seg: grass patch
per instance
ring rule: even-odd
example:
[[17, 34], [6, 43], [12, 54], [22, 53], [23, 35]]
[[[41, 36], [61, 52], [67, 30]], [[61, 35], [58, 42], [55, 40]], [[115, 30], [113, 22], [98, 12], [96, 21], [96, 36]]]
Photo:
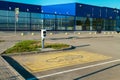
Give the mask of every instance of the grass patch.
[[[38, 48], [41, 48], [41, 41], [29, 40], [24, 40], [26, 41], [22, 41], [16, 44], [15, 45], [15, 46], [11, 47], [13, 48], [10, 48], [4, 52], [4, 54], [17, 53], [24, 52], [37, 51]], [[46, 43], [45, 46], [45, 48], [50, 48], [57, 49], [61, 49], [69, 47], [69, 45], [65, 44], [60, 44], [56, 43], [54, 44]]]
[[50, 48], [57, 49], [61, 49], [69, 47], [69, 45], [65, 44], [60, 44], [57, 43], [53, 44], [46, 44], [45, 48]]
[[4, 40], [0, 40], [0, 42], [4, 42]]

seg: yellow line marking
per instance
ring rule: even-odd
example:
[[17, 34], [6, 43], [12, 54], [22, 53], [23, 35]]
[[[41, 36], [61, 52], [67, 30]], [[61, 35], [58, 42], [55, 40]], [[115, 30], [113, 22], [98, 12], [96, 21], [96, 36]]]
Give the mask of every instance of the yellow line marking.
[[102, 55], [89, 52], [83, 51], [72, 51], [70, 52], [63, 52], [44, 54], [33, 55], [19, 56], [14, 56], [13, 58], [16, 60], [29, 71], [34, 73], [35, 72], [39, 72], [49, 70], [63, 67], [72, 66], [74, 65], [87, 63], [97, 61], [103, 60], [111, 58], [112, 57], [109, 57]]

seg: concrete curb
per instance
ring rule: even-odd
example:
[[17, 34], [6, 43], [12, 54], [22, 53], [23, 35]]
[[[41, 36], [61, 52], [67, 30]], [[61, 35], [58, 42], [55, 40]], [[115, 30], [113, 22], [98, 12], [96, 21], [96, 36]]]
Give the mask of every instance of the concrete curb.
[[18, 53], [10, 54], [1, 54], [1, 56], [13, 56], [20, 55], [24, 55], [37, 54], [42, 53], [51, 52], [64, 51], [68, 50], [75, 49], [75, 47], [71, 45], [67, 48], [55, 50], [53, 49], [54, 50], [41, 51], [37, 51], [25, 52]]

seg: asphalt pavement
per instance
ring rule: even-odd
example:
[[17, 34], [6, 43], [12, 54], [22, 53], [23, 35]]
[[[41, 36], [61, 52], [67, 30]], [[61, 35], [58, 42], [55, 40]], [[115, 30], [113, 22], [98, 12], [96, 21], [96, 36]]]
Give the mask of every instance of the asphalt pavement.
[[[80, 64], [69, 66], [59, 68], [41, 72], [32, 73], [35, 77], [41, 80], [119, 80], [120, 78], [120, 41], [120, 34], [116, 34], [115, 32], [108, 32], [100, 34], [96, 34], [95, 32], [84, 32], [86, 33], [75, 32], [69, 33], [71, 32], [55, 33], [57, 32], [53, 33], [51, 32], [47, 34], [46, 42], [57, 43], [65, 43], [67, 44], [72, 45], [76, 48], [75, 49], [71, 51], [85, 51], [99, 54], [107, 56], [112, 57], [112, 58], [106, 60], [98, 61], [82, 64]], [[12, 46], [17, 42], [21, 41], [22, 40], [40, 40], [40, 35], [38, 31], [38, 33], [34, 33], [34, 35], [30, 33], [27, 33], [23, 35], [21, 35], [21, 33], [16, 34], [18, 35], [14, 35], [14, 33], [9, 34], [9, 35], [2, 32], [0, 35], [0, 39], [3, 40], [7, 41], [5, 42], [1, 42], [0, 45], [1, 50], [0, 51], [2, 52], [6, 49]], [[57, 51], [56, 53], [58, 53]], [[31, 77], [30, 79], [32, 79]], [[34, 77], [33, 79], [35, 79]], [[3, 34], [5, 35], [2, 35]]]

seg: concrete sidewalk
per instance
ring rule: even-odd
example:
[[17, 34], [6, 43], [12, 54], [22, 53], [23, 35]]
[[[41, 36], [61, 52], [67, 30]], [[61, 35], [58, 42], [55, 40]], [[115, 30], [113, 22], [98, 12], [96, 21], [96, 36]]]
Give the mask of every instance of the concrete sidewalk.
[[11, 67], [0, 55], [0, 80], [24, 80], [24, 78]]
[[15, 45], [13, 44], [17, 43], [12, 41], [9, 41], [5, 42], [0, 42], [0, 55], [2, 53], [9, 48], [13, 46]]
[[[0, 80], [24, 80], [24, 78], [14, 69], [0, 56]], [[7, 49], [14, 45], [16, 42], [0, 42], [0, 55], [2, 53]]]

